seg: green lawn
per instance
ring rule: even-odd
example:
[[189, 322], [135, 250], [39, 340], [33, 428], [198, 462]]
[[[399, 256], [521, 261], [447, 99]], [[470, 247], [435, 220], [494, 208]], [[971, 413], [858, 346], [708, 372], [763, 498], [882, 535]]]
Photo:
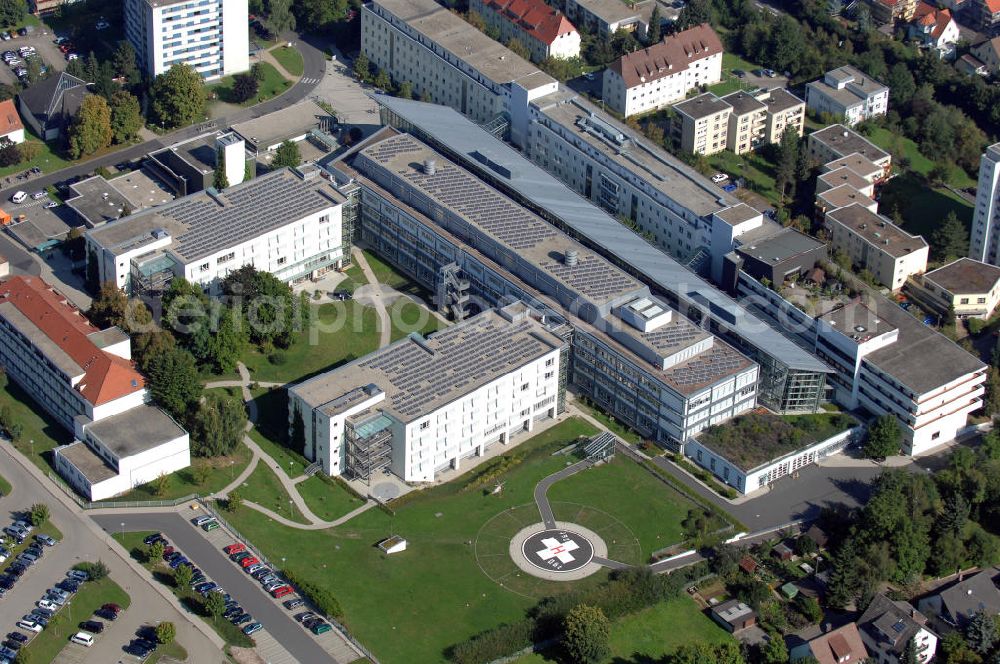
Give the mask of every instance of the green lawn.
[[398, 271], [375, 254], [365, 249], [363, 253], [368, 264], [372, 272], [379, 283], [390, 286], [399, 290], [404, 290], [412, 284], [412, 280], [407, 276]]
[[425, 336], [447, 326], [447, 324], [440, 320], [424, 307], [406, 298], [399, 298], [389, 307], [388, 311], [392, 325], [391, 340], [395, 341], [407, 336], [411, 333], [417, 332]]
[[[163, 584], [176, 596], [185, 607], [193, 613], [198, 615], [216, 631], [228, 645], [242, 647], [253, 647], [254, 641], [242, 633], [239, 628], [222, 618], [215, 620], [205, 614], [202, 609], [202, 597], [187, 588], [178, 588], [173, 581], [173, 571], [161, 561], [143, 564], [151, 572], [153, 580]], [[113, 538], [124, 546], [136, 560], [142, 561], [140, 554], [143, 539], [155, 531], [137, 531], [133, 532], [119, 533], [112, 534]]]
[[267, 389], [263, 388], [251, 389], [258, 412], [258, 422], [248, 435], [283, 468], [290, 478], [295, 478], [303, 474], [305, 468], [310, 462], [299, 453], [287, 447], [287, 398], [284, 388]]
[[333, 480], [327, 480], [317, 474], [296, 485], [300, 494], [314, 514], [326, 521], [332, 521], [361, 506], [364, 502]]
[[253, 380], [269, 382], [295, 382], [330, 369], [365, 355], [376, 349], [378, 344], [377, 317], [373, 308], [363, 306], [353, 301], [341, 302], [327, 302], [312, 309], [313, 323], [309, 328], [296, 333], [293, 343], [288, 349], [277, 349], [269, 355], [262, 354], [255, 346], [244, 352], [243, 362], [249, 367]]
[[749, 86], [743, 81], [731, 73], [734, 69], [738, 69], [749, 72], [760, 67], [744, 59], [733, 53], [727, 52], [723, 54], [722, 71], [722, 81], [707, 88], [718, 96], [722, 96]]
[[[341, 527], [319, 531], [299, 531], [272, 523], [244, 507], [227, 519], [274, 561], [286, 556], [288, 568], [334, 594], [345, 610], [345, 621], [353, 633], [386, 664], [440, 662], [447, 647], [502, 622], [518, 619], [540, 596], [567, 590], [575, 584], [559, 584], [538, 580], [534, 594], [518, 594], [498, 585], [480, 570], [474, 550], [481, 539], [497, 535], [485, 523], [513, 508], [530, 505], [534, 486], [543, 477], [563, 467], [569, 458], [550, 454], [582, 435], [591, 435], [595, 430], [583, 420], [571, 418], [513, 449], [528, 456], [504, 475], [505, 485], [502, 495], [485, 495], [482, 489], [461, 491], [470, 476], [422, 491], [413, 497], [401, 499], [394, 518], [377, 509], [367, 511]], [[409, 539], [408, 551], [387, 558], [373, 545], [395, 532]], [[602, 572], [581, 583], [596, 583], [607, 576]], [[538, 522], [537, 510], [531, 521]]]
[[640, 444], [643, 440], [639, 434], [625, 425], [619, 422], [597, 408], [578, 400], [575, 405], [587, 412], [590, 416], [602, 423], [604, 426], [621, 439], [636, 445]]
[[897, 208], [903, 217], [903, 228], [909, 233], [922, 235], [929, 240], [933, 232], [950, 211], [954, 211], [968, 231], [971, 227], [973, 207], [949, 190], [942, 188], [930, 188], [912, 174], [901, 174], [884, 185], [879, 206], [879, 212], [891, 217]]
[[360, 286], [368, 283], [363, 271], [358, 265], [352, 263], [344, 272], [346, 278], [336, 285], [336, 289], [348, 291], [352, 293]]
[[186, 661], [188, 657], [187, 651], [180, 643], [175, 640], [168, 644], [159, 646], [155, 652], [146, 660], [145, 664], [156, 664], [163, 659], [168, 658], [175, 661], [180, 662]]
[[[38, 167], [45, 173], [55, 171], [69, 166], [75, 163], [61, 156], [53, 143], [47, 143], [41, 140], [25, 126], [25, 142], [31, 147], [23, 148], [31, 151], [33, 155], [31, 158], [14, 165], [0, 168], [0, 177], [23, 172], [33, 167]], [[31, 186], [30, 182], [24, 185], [27, 191]]]
[[116, 603], [126, 611], [131, 601], [129, 595], [108, 576], [103, 579], [84, 583], [73, 599], [62, 608], [50, 622], [44, 632], [36, 637], [21, 651], [22, 655], [17, 661], [27, 664], [48, 664], [54, 660], [68, 643], [68, 639], [78, 631], [78, 623], [87, 619], [105, 603]]
[[[732, 640], [732, 636], [699, 610], [694, 601], [685, 596], [679, 596], [612, 623], [610, 643], [612, 655], [603, 662], [615, 664], [658, 662], [682, 645], [697, 642], [716, 644]], [[517, 659], [515, 664], [540, 664], [559, 660], [551, 659], [555, 652], [534, 654]]]
[[[167, 486], [162, 495], [156, 495], [155, 482], [142, 485], [114, 500], [123, 501], [139, 501], [172, 500], [191, 494], [199, 494], [204, 496], [217, 492], [232, 482], [247, 466], [251, 458], [250, 450], [241, 444], [231, 455], [206, 459], [202, 458], [193, 458], [191, 467], [178, 471], [167, 476]], [[203, 481], [198, 481], [199, 468], [205, 468], [207, 473]]]
[[66, 430], [43, 415], [44, 411], [34, 401], [29, 395], [8, 379], [7, 384], [0, 392], [0, 408], [9, 408], [13, 421], [21, 426], [22, 434], [14, 444], [17, 449], [45, 472], [54, 470], [52, 450], [56, 447], [72, 442], [73, 438]]
[[732, 181], [743, 177], [745, 187], [759, 194], [775, 204], [779, 203], [779, 197], [775, 187], [775, 167], [758, 153], [754, 152], [738, 155], [728, 150], [723, 151], [707, 157], [709, 163], [715, 171], [719, 171], [729, 175]]
[[242, 497], [254, 502], [296, 522], [303, 523], [308, 523], [308, 521], [294, 504], [270, 465], [262, 460], [248, 478], [239, 488]]
[[4, 478], [0, 475], [0, 496], [4, 496], [9, 494], [11, 492], [12, 488], [11, 484]]
[[[909, 160], [911, 170], [925, 176], [934, 168], [935, 164], [921, 153], [916, 143], [910, 139], [892, 132], [882, 127], [875, 127], [868, 138], [879, 147], [895, 154], [903, 153]], [[975, 187], [977, 182], [962, 169], [956, 166], [951, 168], [949, 182], [953, 187], [960, 188]]]
[[297, 49], [283, 45], [275, 47], [270, 50], [271, 54], [287, 72], [293, 76], [300, 77], [304, 72], [304, 63], [303, 58]]
[[[266, 62], [259, 63], [264, 75], [263, 79], [259, 83], [259, 88], [256, 96], [240, 104], [244, 106], [252, 106], [279, 95], [285, 91], [291, 86], [292, 82], [288, 80], [272, 65]], [[213, 95], [225, 103], [237, 103], [233, 97], [232, 86], [235, 79], [231, 76], [226, 76], [213, 85], [208, 86], [210, 97], [214, 99]]]
[[619, 455], [611, 462], [592, 468], [556, 483], [548, 491], [549, 500], [581, 504], [598, 509], [616, 518], [626, 526], [639, 541], [643, 557], [647, 558], [655, 551], [680, 542], [684, 539], [681, 522], [696, 505], [684, 496], [655, 477], [630, 458]]

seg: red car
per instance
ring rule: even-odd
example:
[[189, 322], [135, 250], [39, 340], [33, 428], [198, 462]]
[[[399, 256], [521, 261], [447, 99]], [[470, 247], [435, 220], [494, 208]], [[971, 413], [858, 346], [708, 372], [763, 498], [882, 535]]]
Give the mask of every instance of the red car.
[[260, 561], [256, 557], [250, 556], [240, 561], [241, 567], [245, 568], [251, 566], [249, 565], [258, 564]]
[[274, 598], [281, 598], [286, 596], [292, 593], [293, 589], [287, 585], [277, 587], [270, 592]]
[[241, 543], [234, 543], [223, 548], [223, 550], [227, 555], [231, 555], [237, 553], [245, 551], [246, 549], [245, 545]]
[[164, 548], [163, 554], [163, 558], [165, 559], [176, 550], [173, 546], [168, 546]]
[[114, 603], [108, 603], [103, 605], [102, 605], [101, 609], [108, 611], [117, 615], [117, 614], [121, 612], [121, 607]]

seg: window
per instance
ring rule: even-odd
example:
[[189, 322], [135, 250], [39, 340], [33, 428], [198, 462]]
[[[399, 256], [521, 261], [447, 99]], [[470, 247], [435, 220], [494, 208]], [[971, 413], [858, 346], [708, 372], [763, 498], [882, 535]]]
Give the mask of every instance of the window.
[[329, 223], [330, 219], [329, 220], [329, 215], [322, 215], [319, 219], [319, 224], [324, 224]]
[[210, 267], [209, 263], [204, 263], [199, 267], [199, 271], [202, 272], [207, 272], [210, 268]]
[[423, 421], [425, 422], [421, 422], [419, 426], [420, 430], [424, 430], [428, 429], [430, 424], [429, 421]]
[[231, 252], [226, 255], [222, 256], [217, 259], [217, 264], [222, 264], [231, 260], [235, 259], [235, 252]]
[[521, 387], [521, 391], [526, 391], [529, 389], [529, 385], [528, 383], [524, 383]]
[[276, 264], [278, 265], [282, 265], [286, 263], [287, 261], [287, 257], [282, 257], [277, 259]]
[[960, 304], [969, 304], [969, 298], [961, 298], [960, 300]]
[[986, 298], [984, 297], [979, 297], [981, 298], [977, 298], [977, 303], [980, 304], [985, 304], [986, 302]]

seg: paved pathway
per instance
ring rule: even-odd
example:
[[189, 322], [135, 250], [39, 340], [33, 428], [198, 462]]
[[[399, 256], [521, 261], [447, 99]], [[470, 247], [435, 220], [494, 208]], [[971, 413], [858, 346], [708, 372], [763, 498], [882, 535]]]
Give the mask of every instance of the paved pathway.
[[534, 499], [546, 528], [555, 528], [556, 520], [546, 494], [548, 490], [554, 483], [571, 476], [593, 465], [592, 460], [582, 460], [558, 471], [542, 479], [536, 486], [534, 490]]
[[370, 299], [379, 319], [380, 348], [387, 346], [391, 341], [391, 334], [392, 328], [390, 318], [386, 309], [383, 289], [381, 284], [372, 271], [363, 253], [358, 247], [354, 246], [352, 250], [352, 258], [362, 270], [369, 283], [358, 289], [368, 291], [363, 294]]

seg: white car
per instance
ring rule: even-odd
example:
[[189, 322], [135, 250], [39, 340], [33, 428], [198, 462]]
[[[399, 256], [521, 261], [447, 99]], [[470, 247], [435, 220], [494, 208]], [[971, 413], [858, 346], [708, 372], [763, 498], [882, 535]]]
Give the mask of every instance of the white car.
[[711, 177], [711, 181], [717, 184], [722, 182], [728, 179], [728, 175], [721, 173], [716, 173]]
[[73, 569], [66, 573], [68, 577], [82, 583], [89, 579], [89, 575], [85, 571]]
[[52, 611], [56, 611], [59, 609], [59, 605], [52, 601], [45, 599], [41, 599], [36, 603], [39, 608], [48, 610]]
[[32, 199], [37, 200], [44, 198], [48, 195], [46, 191], [38, 191], [31, 194]]
[[16, 623], [16, 627], [31, 632], [36, 633], [40, 633], [43, 628], [39, 623], [32, 621], [25, 620], [21, 620]]
[[27, 200], [28, 196], [26, 192], [22, 191], [18, 191], [12, 195], [10, 200], [14, 203], [18, 204], [22, 203]]
[[87, 633], [83, 632], [79, 632], [70, 637], [70, 641], [74, 643], [88, 647], [92, 646], [94, 643], [94, 637]]

